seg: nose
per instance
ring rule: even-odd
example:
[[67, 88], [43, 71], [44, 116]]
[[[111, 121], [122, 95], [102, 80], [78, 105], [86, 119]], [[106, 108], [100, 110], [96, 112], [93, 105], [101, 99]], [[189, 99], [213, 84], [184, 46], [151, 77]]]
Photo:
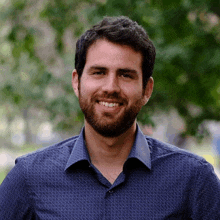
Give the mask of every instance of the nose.
[[108, 74], [108, 77], [106, 77], [106, 81], [104, 82], [103, 89], [105, 92], [112, 93], [116, 92], [119, 93], [120, 91], [119, 79], [118, 78], [115, 74]]

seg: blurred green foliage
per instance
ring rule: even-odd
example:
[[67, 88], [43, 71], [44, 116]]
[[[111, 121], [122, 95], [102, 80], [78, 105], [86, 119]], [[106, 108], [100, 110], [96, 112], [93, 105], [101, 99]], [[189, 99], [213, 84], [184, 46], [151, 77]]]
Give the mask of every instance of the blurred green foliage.
[[184, 0], [153, 0], [149, 1], [139, 0], [98, 0], [94, 1], [86, 0], [50, 0], [46, 1], [20, 0], [13, 0], [5, 1], [1, 0], [0, 5], [0, 58], [1, 80], [0, 91], [1, 97], [0, 102], [8, 107], [6, 111], [12, 118], [24, 109], [33, 109], [44, 110], [55, 126], [62, 130], [70, 130], [78, 124], [82, 124], [83, 116], [71, 87], [71, 72], [74, 67], [74, 45], [77, 37], [86, 29], [100, 20], [105, 16], [125, 15], [136, 21], [146, 29], [157, 50], [157, 56], [154, 74], [155, 86], [153, 95], [151, 99], [138, 116], [138, 120], [145, 124], [153, 124], [152, 115], [158, 112], [167, 112], [175, 108], [186, 123], [186, 134], [200, 137], [199, 126], [206, 120], [220, 120], [220, 85], [219, 81], [220, 59], [220, 3], [213, 0], [206, 1]]
[[0, 185], [4, 179], [6, 175], [6, 172], [4, 171], [0, 171]]

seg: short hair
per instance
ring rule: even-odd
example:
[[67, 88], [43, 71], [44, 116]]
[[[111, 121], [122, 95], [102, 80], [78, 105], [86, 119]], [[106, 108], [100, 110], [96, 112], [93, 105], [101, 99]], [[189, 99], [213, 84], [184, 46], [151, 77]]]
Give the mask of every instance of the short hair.
[[137, 52], [141, 52], [143, 58], [142, 63], [143, 84], [143, 88], [145, 88], [148, 80], [151, 76], [153, 72], [153, 68], [154, 66], [156, 53], [155, 48], [149, 37], [147, 33], [137, 22], [133, 21], [127, 17], [123, 16], [117, 17], [105, 17], [102, 21], [95, 25], [90, 29], [85, 32], [78, 40], [76, 44], [75, 61], [75, 67], [78, 74], [78, 78], [80, 79], [86, 62], [86, 58], [87, 52], [89, 48], [93, 43], [99, 39], [105, 39], [111, 42], [116, 44], [129, 46]]

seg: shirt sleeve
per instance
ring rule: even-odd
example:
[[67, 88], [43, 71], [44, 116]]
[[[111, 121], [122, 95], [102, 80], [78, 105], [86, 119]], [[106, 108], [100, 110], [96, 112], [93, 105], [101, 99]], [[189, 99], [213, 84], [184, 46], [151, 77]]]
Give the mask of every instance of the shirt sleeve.
[[34, 219], [34, 214], [33, 210], [31, 206], [31, 202], [29, 198], [29, 191], [27, 185], [24, 166], [24, 159], [18, 159], [15, 161], [16, 165], [14, 167], [8, 174], [2, 183], [0, 187], [0, 220], [27, 220]]
[[195, 175], [196, 179], [195, 183], [192, 189], [192, 198], [191, 196], [192, 204], [192, 219], [199, 220], [211, 220], [209, 219], [215, 220], [219, 220], [220, 218], [220, 181], [216, 174], [215, 175], [213, 167], [210, 164], [206, 162], [205, 164], [201, 165], [197, 171], [197, 175]]

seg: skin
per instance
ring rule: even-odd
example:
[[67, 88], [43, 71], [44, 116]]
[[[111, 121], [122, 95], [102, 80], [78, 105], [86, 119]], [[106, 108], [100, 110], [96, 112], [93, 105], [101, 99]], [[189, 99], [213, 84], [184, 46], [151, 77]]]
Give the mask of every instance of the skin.
[[122, 171], [124, 162], [125, 162], [130, 152], [135, 138], [136, 126], [136, 116], [142, 106], [146, 104], [152, 94], [153, 88], [153, 77], [150, 78], [145, 89], [143, 91], [142, 74], [142, 57], [141, 53], [135, 51], [128, 46], [116, 44], [103, 39], [99, 39], [95, 43], [91, 45], [87, 52], [86, 63], [79, 83], [78, 76], [76, 69], [72, 72], [72, 85], [76, 95], [79, 99], [81, 108], [85, 115], [85, 138], [88, 151], [92, 162], [109, 181], [112, 184]]

